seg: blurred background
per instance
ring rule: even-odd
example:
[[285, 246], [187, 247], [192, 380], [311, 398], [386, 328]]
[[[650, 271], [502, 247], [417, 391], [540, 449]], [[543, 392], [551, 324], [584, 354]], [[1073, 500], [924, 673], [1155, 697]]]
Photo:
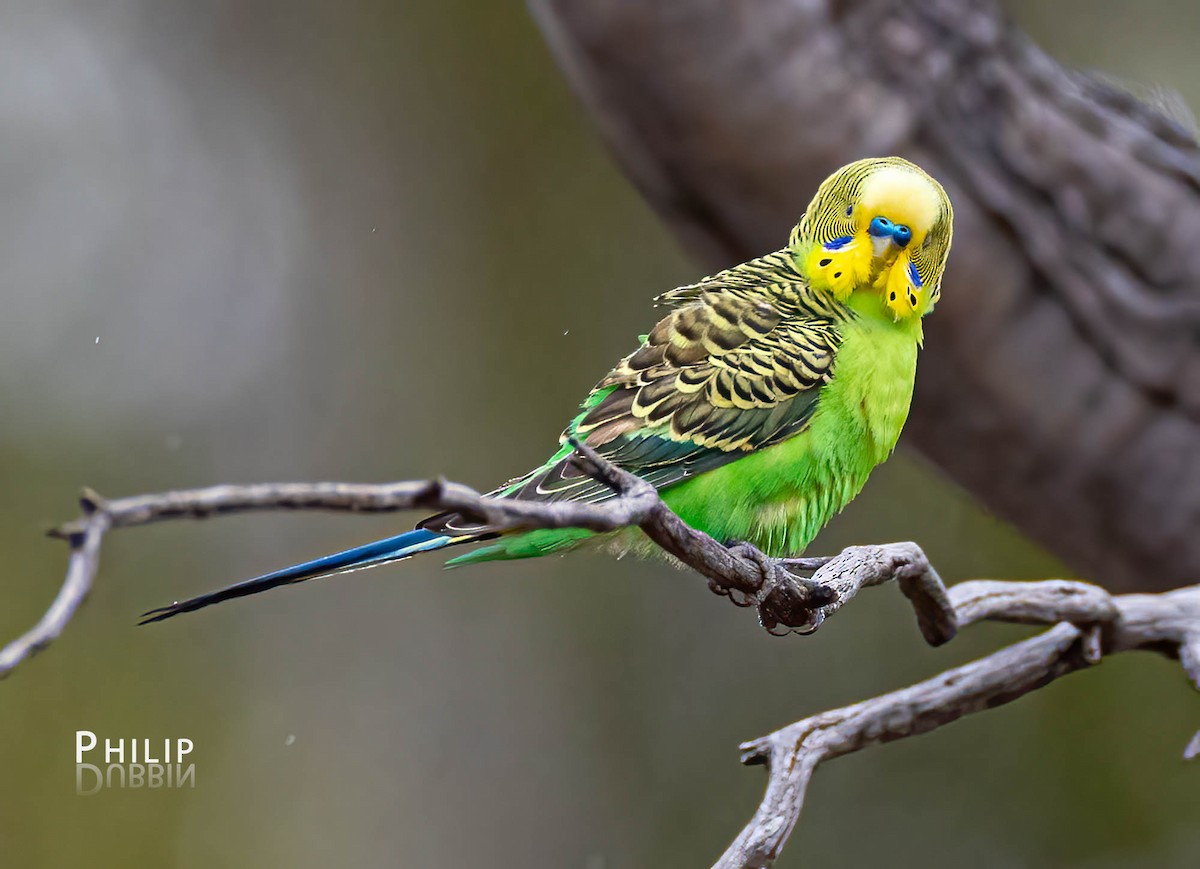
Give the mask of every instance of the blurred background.
[[[82, 484], [111, 496], [222, 482], [325, 479], [378, 481], [438, 474], [485, 488], [542, 461], [579, 398], [654, 320], [650, 297], [699, 274], [615, 167], [568, 90], [522, 4], [291, 0], [5, 0], [0, 8], [0, 287], [0, 456], [1, 640], [11, 639], [37, 620], [60, 585], [66, 550], [41, 532], [72, 515]], [[147, 628], [133, 627], [143, 609], [407, 527], [415, 517], [245, 516], [116, 532], [108, 539], [97, 587], [62, 639], [0, 686], [0, 862], [7, 866], [221, 866], [621, 867], [709, 865], [754, 811], [765, 776], [737, 765], [737, 744], [808, 714], [902, 686], [1024, 635], [1019, 627], [975, 627], [943, 650], [925, 648], [900, 595], [888, 588], [869, 592], [812, 638], [773, 639], [690, 573], [595, 556], [493, 565], [444, 574], [435, 558], [294, 588]], [[1005, 708], [831, 764], [820, 772], [781, 866], [1188, 867], [1200, 864], [1200, 777], [1179, 758], [1200, 710], [1177, 665], [1149, 656], [1121, 656]], [[947, 578], [1062, 576], [1064, 568], [985, 512], [904, 448], [812, 548], [915, 538]], [[1189, 0], [1019, 2], [1009, 12], [1061, 60], [1200, 98], [1200, 17]], [[75, 794], [74, 732], [84, 728], [109, 738], [193, 739], [196, 787]]]

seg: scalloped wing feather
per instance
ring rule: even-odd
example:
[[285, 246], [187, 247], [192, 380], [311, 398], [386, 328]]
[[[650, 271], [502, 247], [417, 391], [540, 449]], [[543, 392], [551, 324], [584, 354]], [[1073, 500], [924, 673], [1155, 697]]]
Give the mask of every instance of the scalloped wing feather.
[[[605, 457], [662, 489], [780, 442], [804, 430], [816, 409], [821, 387], [832, 378], [845, 308], [810, 291], [787, 252], [778, 252], [659, 296], [674, 308], [645, 337], [640, 347], [620, 362], [594, 389], [562, 436], [583, 439]], [[611, 490], [577, 470], [567, 444], [546, 464], [500, 488], [493, 494], [521, 499], [602, 501], [612, 496]], [[484, 530], [443, 515], [421, 526], [444, 533], [478, 533]]]

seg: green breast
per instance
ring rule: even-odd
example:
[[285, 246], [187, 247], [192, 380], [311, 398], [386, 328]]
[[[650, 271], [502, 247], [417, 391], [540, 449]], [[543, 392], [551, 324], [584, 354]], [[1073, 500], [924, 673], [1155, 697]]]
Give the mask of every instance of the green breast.
[[720, 540], [747, 540], [774, 556], [799, 554], [826, 523], [861, 490], [871, 470], [890, 455], [901, 432], [911, 402], [921, 330], [919, 318], [896, 323], [875, 292], [856, 292], [849, 302], [857, 315], [844, 325], [833, 379], [822, 388], [818, 406], [807, 429], [790, 439], [663, 491], [663, 498], [685, 521]]

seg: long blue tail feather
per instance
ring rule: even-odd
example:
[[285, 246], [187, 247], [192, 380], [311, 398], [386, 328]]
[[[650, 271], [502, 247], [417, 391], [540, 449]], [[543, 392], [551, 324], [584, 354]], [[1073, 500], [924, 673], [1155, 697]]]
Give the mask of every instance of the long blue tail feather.
[[231, 599], [255, 594], [280, 586], [376, 566], [406, 558], [418, 553], [435, 550], [465, 540], [423, 529], [408, 532], [292, 566], [237, 583], [216, 591], [146, 612], [140, 624], [155, 622]]

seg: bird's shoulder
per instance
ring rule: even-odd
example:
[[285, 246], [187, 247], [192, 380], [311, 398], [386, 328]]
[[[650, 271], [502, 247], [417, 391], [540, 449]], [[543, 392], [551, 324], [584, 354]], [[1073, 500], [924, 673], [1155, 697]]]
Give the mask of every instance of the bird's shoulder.
[[827, 292], [815, 290], [801, 270], [792, 251], [785, 248], [705, 277], [696, 282], [675, 288], [656, 297], [655, 302], [676, 309], [719, 305], [736, 313], [744, 307], [768, 305], [784, 317], [792, 319], [844, 320], [848, 315], [848, 309]]

